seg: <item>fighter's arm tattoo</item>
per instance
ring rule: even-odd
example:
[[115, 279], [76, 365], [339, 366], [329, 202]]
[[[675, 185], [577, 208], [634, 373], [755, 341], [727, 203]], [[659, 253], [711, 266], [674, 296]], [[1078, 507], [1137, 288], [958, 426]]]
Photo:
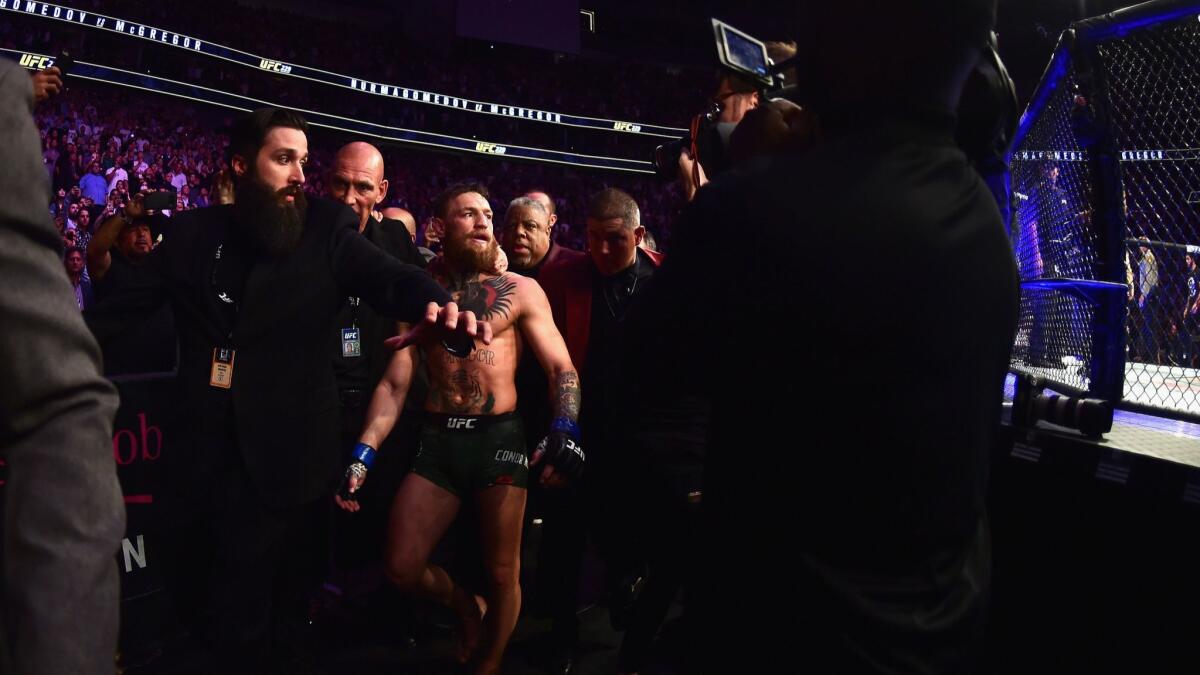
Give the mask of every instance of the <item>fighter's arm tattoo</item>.
[[565, 417], [576, 421], [579, 414], [581, 402], [581, 390], [579, 378], [576, 371], [572, 370], [560, 373], [556, 376], [554, 403], [555, 417]]

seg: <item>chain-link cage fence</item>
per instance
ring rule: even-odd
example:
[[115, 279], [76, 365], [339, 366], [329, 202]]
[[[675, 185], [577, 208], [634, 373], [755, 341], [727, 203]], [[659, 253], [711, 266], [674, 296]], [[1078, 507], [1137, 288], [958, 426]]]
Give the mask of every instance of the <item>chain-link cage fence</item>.
[[1170, 20], [1146, 25], [1096, 44], [1097, 66], [1108, 83], [1108, 109], [1119, 158], [1120, 177], [1124, 198], [1127, 252], [1126, 277], [1130, 285], [1124, 399], [1129, 402], [1191, 414], [1200, 414], [1200, 272], [1196, 266], [1200, 245], [1200, 23], [1194, 13]]
[[1011, 231], [1022, 287], [1019, 328], [1012, 359], [1012, 369], [1085, 391], [1090, 388], [1095, 312], [1087, 301], [1053, 285], [1035, 287], [1029, 282], [1063, 280], [1096, 280], [1095, 234], [1090, 225], [1092, 191], [1087, 155], [1076, 139], [1072, 122], [1075, 77], [1068, 53], [1060, 47], [1039, 91], [1046, 92], [1025, 115], [1032, 121], [1014, 148], [1011, 163], [1013, 202]]

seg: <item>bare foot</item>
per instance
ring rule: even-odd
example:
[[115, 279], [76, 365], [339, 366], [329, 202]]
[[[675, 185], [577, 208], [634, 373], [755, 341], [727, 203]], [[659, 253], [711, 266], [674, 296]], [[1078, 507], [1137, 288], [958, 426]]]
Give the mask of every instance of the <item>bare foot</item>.
[[467, 664], [479, 645], [483, 612], [486, 612], [486, 603], [478, 596], [473, 596], [458, 588], [455, 594], [454, 609], [459, 619], [459, 632], [457, 640], [457, 650], [456, 658], [459, 664]]

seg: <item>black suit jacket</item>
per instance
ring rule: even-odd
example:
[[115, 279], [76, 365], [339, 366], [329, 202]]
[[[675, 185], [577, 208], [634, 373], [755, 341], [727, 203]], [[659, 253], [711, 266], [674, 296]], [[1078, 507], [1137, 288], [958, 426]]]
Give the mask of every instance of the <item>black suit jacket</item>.
[[688, 207], [650, 292], [658, 328], [641, 345], [655, 379], [701, 387], [714, 399], [703, 498], [707, 537], [702, 554], [708, 663], [715, 669], [735, 658], [745, 672], [766, 672], [786, 657], [816, 673], [974, 673], [988, 585], [989, 553], [983, 514], [989, 452], [1000, 419], [1002, 387], [1017, 321], [1017, 280], [1013, 256], [993, 197], [953, 141], [953, 121], [915, 115], [908, 119], [880, 119], [826, 140], [804, 157], [768, 161], [714, 178]]
[[384, 218], [378, 221], [371, 220], [363, 234], [370, 241], [399, 260], [424, 267], [425, 261], [403, 222], [395, 219]]
[[[367, 302], [360, 303], [357, 308], [351, 307], [348, 297], [342, 297], [333, 332], [334, 369], [339, 388], [362, 388], [367, 392], [362, 401], [362, 408], [366, 407], [371, 391], [378, 383], [390, 362], [393, 352], [382, 344], [383, 340], [395, 334], [395, 320], [385, 312], [377, 311]], [[370, 242], [397, 260], [423, 268], [427, 263], [418, 250], [403, 222], [385, 218], [380, 221], [370, 219], [362, 235]], [[362, 356], [346, 358], [341, 355], [341, 329], [350, 326], [352, 322], [357, 324], [361, 331]], [[355, 360], [363, 360], [361, 365]]]
[[[398, 262], [357, 233], [353, 211], [341, 204], [310, 198], [305, 229], [297, 249], [286, 257], [274, 258], [248, 253], [244, 287], [233, 319], [217, 293], [217, 246], [237, 241], [239, 225], [233, 221], [233, 206], [217, 206], [182, 213], [175, 218], [168, 238], [149, 256], [144, 284], [124, 291], [90, 312], [93, 330], [102, 335], [120, 325], [132, 312], [141, 312], [169, 299], [175, 312], [180, 342], [179, 391], [180, 418], [170, 458], [164, 458], [181, 496], [203, 496], [207, 481], [229, 458], [229, 444], [234, 440], [259, 495], [267, 506], [281, 507], [300, 504], [321, 496], [336, 482], [344, 457], [339, 442], [339, 404], [327, 347], [335, 313], [347, 295], [358, 295], [380, 311], [408, 321], [419, 319], [427, 302], [447, 303], [449, 295], [420, 268]], [[231, 389], [209, 386], [214, 348], [236, 349]]]

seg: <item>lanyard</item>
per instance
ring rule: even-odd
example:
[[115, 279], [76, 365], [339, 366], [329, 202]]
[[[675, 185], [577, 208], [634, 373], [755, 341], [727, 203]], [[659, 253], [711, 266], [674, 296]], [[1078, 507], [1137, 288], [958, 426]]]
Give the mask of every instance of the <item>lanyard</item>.
[[217, 300], [227, 312], [230, 326], [229, 338], [232, 339], [232, 328], [240, 311], [240, 307], [228, 288], [223, 288], [218, 282], [218, 273], [223, 257], [223, 242], [216, 247], [210, 279], [210, 283], [216, 294]]

